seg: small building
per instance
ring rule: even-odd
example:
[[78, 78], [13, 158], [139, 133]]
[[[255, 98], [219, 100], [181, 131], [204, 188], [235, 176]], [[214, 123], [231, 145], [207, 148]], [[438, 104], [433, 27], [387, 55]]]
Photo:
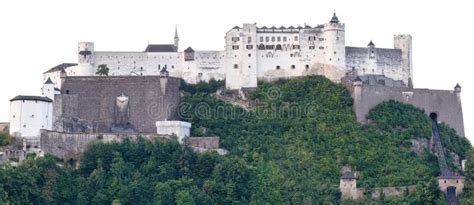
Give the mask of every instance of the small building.
[[17, 137], [25, 138], [28, 140], [39, 140], [40, 132], [41, 129], [52, 129], [52, 104], [53, 100], [47, 97], [41, 96], [31, 96], [19, 95], [10, 100], [10, 135]]
[[190, 133], [191, 123], [180, 121], [157, 121], [156, 124], [157, 130], [157, 134], [159, 135], [168, 136], [175, 135], [178, 139], [179, 142], [182, 143], [184, 142], [184, 138], [189, 137], [190, 137]]

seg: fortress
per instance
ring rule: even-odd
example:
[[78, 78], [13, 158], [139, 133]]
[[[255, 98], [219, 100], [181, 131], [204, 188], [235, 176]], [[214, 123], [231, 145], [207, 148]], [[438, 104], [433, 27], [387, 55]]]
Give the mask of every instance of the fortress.
[[374, 43], [370, 42], [366, 47], [347, 47], [345, 41], [345, 25], [339, 21], [335, 13], [330, 22], [312, 27], [308, 25], [284, 27], [259, 27], [255, 24], [245, 24], [241, 27], [236, 26], [228, 31], [225, 35], [225, 50], [219, 51], [198, 51], [189, 47], [180, 52], [178, 34], [175, 30], [174, 44], [150, 44], [142, 51], [119, 52], [111, 51], [95, 51], [93, 42], [83, 42], [78, 45], [78, 62], [61, 64], [44, 73], [44, 81], [50, 78], [59, 87], [59, 78], [61, 70], [65, 70], [68, 76], [94, 76], [98, 65], [106, 64], [109, 69], [109, 76], [138, 76], [157, 75], [163, 70], [167, 70], [170, 76], [180, 78], [191, 84], [212, 79], [219, 80], [226, 80], [226, 88], [231, 89], [256, 88], [258, 80], [271, 80], [310, 75], [324, 75], [337, 83], [349, 71], [355, 71], [360, 75], [383, 75], [393, 80], [400, 81], [401, 85], [412, 87], [412, 39], [410, 35], [394, 35], [394, 49], [376, 48]]
[[[255, 89], [259, 80], [269, 81], [311, 75], [322, 75], [335, 82], [344, 84], [351, 93], [354, 100], [353, 108], [359, 122], [365, 123], [368, 111], [382, 101], [395, 100], [411, 104], [423, 109], [429, 114], [435, 113], [440, 121], [444, 122], [456, 130], [459, 135], [464, 136], [464, 129], [460, 93], [462, 88], [458, 85], [452, 90], [413, 89], [412, 39], [410, 35], [394, 35], [394, 48], [377, 48], [371, 40], [366, 47], [347, 47], [345, 40], [345, 26], [334, 13], [328, 23], [315, 26], [257, 27], [256, 23], [233, 27], [225, 35], [225, 50], [217, 51], [198, 51], [189, 47], [180, 51], [178, 33], [175, 29], [174, 44], [150, 44], [142, 51], [119, 52], [113, 51], [95, 51], [93, 42], [81, 42], [78, 46], [78, 63], [63, 63], [44, 72], [44, 83], [41, 96], [17, 96], [11, 100], [10, 131], [11, 135], [27, 139], [32, 146], [47, 148], [52, 152], [60, 148], [53, 143], [63, 144], [72, 140], [67, 137], [76, 136], [70, 144], [88, 144], [93, 136], [101, 136], [100, 132], [112, 138], [126, 134], [133, 135], [145, 135], [156, 134], [157, 129], [172, 134], [174, 129], [189, 136], [189, 125], [182, 122], [174, 124], [156, 122], [161, 121], [175, 120], [175, 113], [180, 100], [180, 92], [179, 88], [181, 80], [191, 84], [216, 80], [225, 80], [226, 90], [234, 90], [243, 95], [243, 91]], [[96, 74], [98, 67], [106, 65], [109, 70], [106, 76]], [[77, 139], [78, 134], [85, 134], [88, 140], [83, 142]], [[69, 155], [63, 149], [61, 156]]]

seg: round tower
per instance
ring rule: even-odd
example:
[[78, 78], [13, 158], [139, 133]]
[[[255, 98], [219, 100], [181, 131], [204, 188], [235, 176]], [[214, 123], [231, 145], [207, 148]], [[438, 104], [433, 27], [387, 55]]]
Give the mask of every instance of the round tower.
[[325, 62], [326, 64], [339, 70], [344, 71], [346, 66], [345, 63], [345, 24], [341, 23], [336, 15], [335, 11], [329, 23], [324, 24], [324, 30], [323, 28], [324, 36], [324, 42], [325, 46], [324, 50]]
[[81, 76], [91, 76], [95, 74], [94, 63], [94, 43], [90, 42], [80, 42], [78, 45], [78, 65], [76, 70], [75, 68], [75, 72], [72, 73], [72, 75]]

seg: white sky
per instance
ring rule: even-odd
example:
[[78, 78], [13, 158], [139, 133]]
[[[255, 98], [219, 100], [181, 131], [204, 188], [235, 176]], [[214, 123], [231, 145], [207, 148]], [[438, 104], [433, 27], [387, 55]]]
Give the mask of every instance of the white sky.
[[466, 135], [474, 143], [474, 129], [471, 125], [474, 121], [474, 78], [470, 76], [472, 67], [470, 61], [473, 53], [469, 50], [474, 47], [474, 32], [471, 22], [474, 18], [470, 1], [453, 0], [447, 1], [419, 1], [401, 0], [391, 1], [369, 0], [326, 1], [306, 0], [242, 0], [238, 1], [210, 0], [127, 1], [111, 0], [82, 0], [78, 1], [50, 0], [13, 0], [1, 0], [0, 5], [0, 121], [9, 121], [9, 99], [19, 94], [41, 95], [42, 73], [53, 66], [65, 62], [77, 63], [77, 43], [81, 41], [95, 41], [95, 50], [143, 51], [148, 43], [173, 43], [174, 25], [177, 24], [180, 40], [180, 50], [190, 45], [197, 50], [224, 50], [224, 34], [235, 25], [257, 22], [257, 26], [297, 26], [306, 23], [312, 26], [329, 21], [335, 8], [340, 21], [346, 24], [346, 45], [364, 47], [372, 39], [377, 47], [393, 48], [393, 34], [406, 33], [413, 35], [414, 86], [420, 88], [443, 89], [452, 89], [458, 81], [462, 87], [462, 97]]

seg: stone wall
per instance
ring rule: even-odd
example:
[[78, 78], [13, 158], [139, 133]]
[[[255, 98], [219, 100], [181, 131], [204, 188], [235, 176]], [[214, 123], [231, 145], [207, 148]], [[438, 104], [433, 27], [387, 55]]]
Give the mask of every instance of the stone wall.
[[41, 130], [41, 139], [40, 137], [41, 148], [44, 152], [60, 158], [76, 158], [82, 154], [86, 149], [88, 145], [94, 142], [105, 142], [120, 141], [127, 138], [130, 139], [135, 139], [139, 137], [147, 138], [149, 139], [159, 137], [155, 134], [128, 134], [106, 133], [65, 133], [46, 130]]
[[393, 100], [413, 105], [425, 111], [428, 116], [431, 113], [436, 113], [439, 121], [441, 121], [449, 125], [450, 127], [455, 129], [460, 136], [464, 136], [464, 129], [462, 109], [460, 97], [460, 93], [453, 90], [439, 90], [417, 89], [398, 87], [394, 87], [363, 85], [350, 87], [354, 100], [353, 108], [359, 122], [367, 122], [367, 116], [370, 110], [380, 103], [386, 101]]
[[362, 200], [366, 199], [369, 197], [372, 199], [380, 199], [382, 192], [385, 198], [391, 198], [403, 196], [407, 191], [410, 192], [415, 192], [416, 190], [416, 185], [410, 185], [410, 186], [388, 187], [382, 187], [374, 188], [372, 192], [365, 195], [366, 190], [363, 188], [355, 188], [351, 190], [348, 189], [344, 191], [343, 196], [342, 194], [343, 199]]
[[139, 133], [156, 133], [156, 128], [155, 122], [162, 120], [171, 120], [175, 119], [175, 113], [180, 100], [180, 94], [179, 90], [181, 79], [171, 77], [149, 76], [116, 76], [100, 77], [96, 76], [94, 77], [65, 77], [62, 86], [61, 94], [55, 96], [54, 109], [54, 130], [60, 131], [79, 132], [97, 132], [101, 133], [116, 132]]
[[193, 147], [197, 147], [207, 149], [218, 149], [219, 147], [219, 137], [191, 137], [186, 140], [186, 141], [189, 145]]

